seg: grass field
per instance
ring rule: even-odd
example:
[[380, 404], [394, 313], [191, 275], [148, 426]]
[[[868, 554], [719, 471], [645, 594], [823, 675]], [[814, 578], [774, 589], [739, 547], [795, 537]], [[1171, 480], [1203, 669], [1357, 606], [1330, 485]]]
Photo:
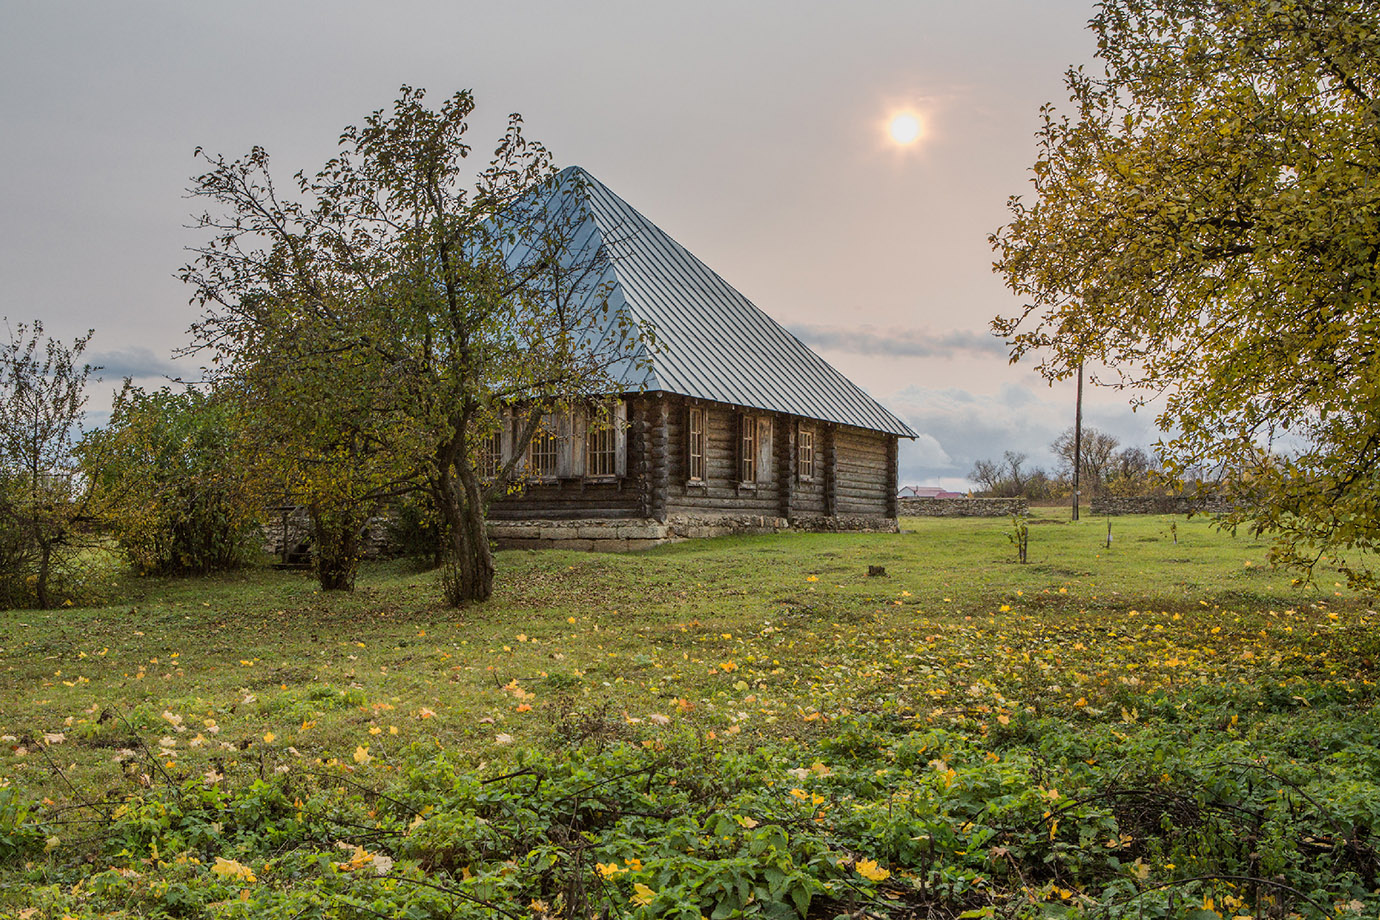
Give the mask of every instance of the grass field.
[[[201, 581], [129, 580], [118, 606], [0, 613], [0, 853], [0, 906], [33, 918], [106, 910], [91, 874], [103, 870], [128, 916], [303, 916], [312, 897], [333, 917], [360, 896], [286, 872], [287, 853], [335, 845], [336, 877], [365, 855], [417, 874], [407, 904], [437, 897], [436, 915], [594, 916], [601, 904], [641, 916], [771, 916], [1019, 914], [1375, 914], [1376, 765], [1361, 753], [1378, 736], [1372, 713], [1380, 642], [1373, 599], [1354, 595], [1324, 573], [1309, 587], [1267, 568], [1263, 545], [1184, 519], [1141, 517], [1104, 520], [1032, 522], [1029, 565], [1016, 564], [1007, 521], [904, 520], [900, 535], [794, 535], [697, 541], [630, 555], [502, 552], [494, 601], [462, 612], [442, 607], [435, 577], [397, 562], [367, 566], [353, 595], [322, 595], [301, 575], [260, 570]], [[522, 862], [542, 847], [442, 857], [407, 830], [439, 788], [428, 776], [502, 777], [540, 764], [553, 789], [563, 769], [628, 771], [633, 759], [652, 758], [664, 774], [745, 773], [696, 824], [700, 836], [729, 804], [769, 787], [819, 797], [803, 780], [778, 775], [786, 762], [814, 770], [831, 801], [801, 826], [744, 815], [733, 831], [785, 826], [790, 838], [742, 859], [789, 858], [788, 883], [741, 865], [732, 898], [704, 887], [729, 870], [636, 856], [629, 839], [658, 854], [673, 832], [611, 824], [578, 846], [590, 884], [577, 883], [569, 839], [543, 875]], [[197, 841], [176, 820], [109, 846], [120, 803], [185, 800], [190, 788], [231, 798], [293, 781], [342, 821], [378, 825], [371, 835], [315, 830], [272, 844], [217, 836]], [[914, 777], [843, 790], [844, 777], [896, 769], [908, 756], [951, 821], [952, 859], [940, 858], [933, 828], [924, 847], [849, 824], [884, 804], [890, 814]], [[1033, 811], [1033, 831], [994, 821], [990, 782], [1014, 783], [1011, 807]], [[387, 832], [374, 794], [408, 802]], [[402, 916], [376, 895], [357, 915]], [[1259, 837], [1242, 848], [1207, 839], [1238, 832]], [[469, 812], [496, 822], [479, 792]], [[168, 901], [177, 884], [202, 893]], [[597, 861], [625, 850], [634, 863]], [[1226, 862], [1207, 866], [1214, 844]]]

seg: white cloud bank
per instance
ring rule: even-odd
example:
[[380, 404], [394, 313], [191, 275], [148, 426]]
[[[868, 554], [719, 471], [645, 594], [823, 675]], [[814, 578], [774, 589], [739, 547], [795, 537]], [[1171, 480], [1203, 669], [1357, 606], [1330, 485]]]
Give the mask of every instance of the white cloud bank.
[[[999, 459], [1007, 449], [1028, 454], [1031, 464], [1053, 471], [1054, 459], [1049, 447], [1056, 437], [1073, 423], [1074, 403], [1071, 385], [1066, 401], [1058, 398], [1058, 391], [1007, 384], [994, 393], [979, 393], [959, 388], [935, 388], [913, 385], [883, 398], [882, 402], [908, 422], [920, 436], [914, 441], [902, 440], [900, 450], [900, 484], [943, 485], [952, 488], [967, 488], [967, 474], [978, 459]], [[1123, 445], [1149, 447], [1159, 438], [1150, 412], [1132, 413], [1124, 400], [1114, 395], [1085, 390], [1084, 425], [1116, 435]]]

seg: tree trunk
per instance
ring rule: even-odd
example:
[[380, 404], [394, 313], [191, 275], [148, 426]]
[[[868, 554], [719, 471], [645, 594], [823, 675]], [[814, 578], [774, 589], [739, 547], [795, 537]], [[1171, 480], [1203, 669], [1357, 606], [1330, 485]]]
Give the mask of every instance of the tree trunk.
[[317, 577], [322, 591], [353, 591], [361, 557], [360, 536], [369, 516], [352, 514], [348, 509], [330, 510], [314, 507], [309, 510], [312, 522]]
[[443, 579], [446, 602], [457, 608], [469, 602], [481, 602], [487, 600], [493, 592], [494, 564], [482, 511], [467, 503], [460, 510], [459, 521], [448, 521], [447, 536], [444, 546], [446, 557], [443, 561]]
[[445, 532], [442, 539], [442, 564], [443, 586], [446, 602], [455, 608], [471, 602], [484, 602], [493, 592], [494, 562], [487, 534], [485, 510], [479, 482], [472, 470], [445, 466], [440, 477], [433, 485]]
[[49, 581], [51, 574], [51, 564], [52, 548], [47, 543], [43, 543], [40, 550], [40, 561], [35, 586], [38, 608], [43, 609], [50, 609], [50, 598], [48, 590]]

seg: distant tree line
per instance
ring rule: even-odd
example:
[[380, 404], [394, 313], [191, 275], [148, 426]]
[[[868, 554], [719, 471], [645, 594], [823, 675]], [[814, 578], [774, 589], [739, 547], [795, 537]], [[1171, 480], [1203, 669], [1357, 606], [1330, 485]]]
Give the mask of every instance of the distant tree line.
[[[1168, 487], [1154, 454], [1140, 447], [1121, 445], [1116, 436], [1085, 426], [1082, 435], [1079, 456], [1079, 489], [1085, 499], [1104, 495], [1135, 496], [1164, 494]], [[1031, 465], [1027, 453], [1006, 450], [1000, 460], [981, 459], [975, 462], [967, 477], [978, 486], [973, 494], [990, 497], [1022, 497], [1033, 500], [1059, 499], [1072, 494], [1074, 476], [1074, 430], [1070, 426], [1050, 444], [1058, 465], [1051, 471]]]

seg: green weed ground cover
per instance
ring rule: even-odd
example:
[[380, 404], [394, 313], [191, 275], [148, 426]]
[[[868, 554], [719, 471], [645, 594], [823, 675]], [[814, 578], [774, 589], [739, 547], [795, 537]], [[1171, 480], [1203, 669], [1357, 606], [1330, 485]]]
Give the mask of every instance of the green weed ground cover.
[[628, 556], [503, 552], [494, 602], [459, 613], [442, 607], [435, 578], [394, 562], [367, 568], [353, 596], [320, 595], [299, 575], [261, 570], [212, 580], [128, 582], [116, 607], [0, 613], [0, 906], [20, 916], [438, 916], [1042, 916], [1374, 916], [1380, 908], [1374, 835], [1380, 816], [1380, 722], [1375, 715], [1375, 604], [1326, 578], [1304, 587], [1264, 565], [1264, 546], [1179, 518], [1124, 518], [1084, 522], [1036, 521], [1030, 528], [1030, 565], [1016, 565], [1007, 521], [907, 520], [900, 535], [803, 535], [699, 541]]

